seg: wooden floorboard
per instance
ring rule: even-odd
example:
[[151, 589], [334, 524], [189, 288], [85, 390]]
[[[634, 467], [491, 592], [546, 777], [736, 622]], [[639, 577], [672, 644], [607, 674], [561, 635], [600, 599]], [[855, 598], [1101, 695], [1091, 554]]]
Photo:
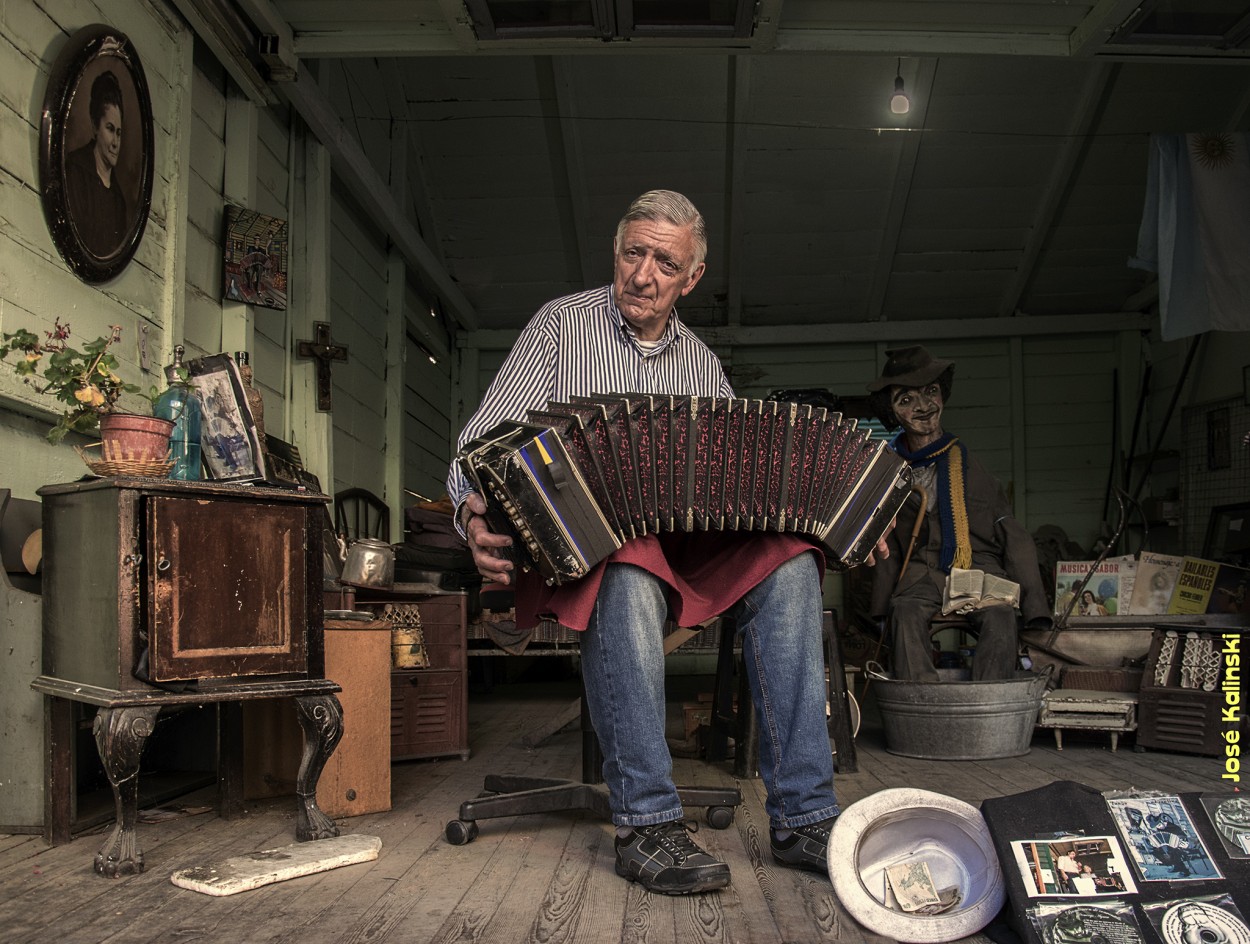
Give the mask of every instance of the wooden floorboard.
[[[91, 863], [108, 827], [49, 848], [38, 835], [0, 836], [0, 926], [3, 940], [28, 944], [149, 944], [202, 941], [218, 944], [511, 944], [522, 941], [652, 944], [839, 941], [849, 944], [889, 944], [887, 939], [858, 925], [835, 898], [827, 878], [779, 867], [769, 855], [764, 788], [759, 780], [735, 781], [731, 763], [676, 758], [677, 782], [709, 786], [738, 786], [744, 798], [730, 829], [719, 831], [702, 822], [697, 839], [732, 868], [731, 888], [708, 896], [654, 896], [614, 875], [613, 828], [586, 811], [483, 820], [476, 840], [462, 847], [447, 844], [442, 832], [463, 801], [478, 794], [488, 773], [574, 778], [580, 776], [580, 733], [568, 728], [531, 747], [524, 740], [570, 702], [570, 682], [501, 685], [470, 698], [471, 758], [397, 763], [392, 768], [392, 810], [339, 820], [343, 832], [381, 836], [383, 847], [377, 860], [217, 899], [173, 886], [168, 877], [175, 870], [294, 841], [294, 798], [251, 802], [245, 816], [225, 821], [212, 812], [142, 823], [138, 831], [148, 866], [144, 874], [111, 880], [94, 875]], [[987, 798], [1032, 790], [1058, 780], [1073, 780], [1101, 790], [1223, 791], [1220, 761], [1212, 757], [1134, 750], [1131, 735], [1112, 753], [1107, 735], [1067, 733], [1060, 752], [1050, 731], [1039, 731], [1023, 756], [979, 761], [903, 757], [888, 753], [870, 702], [856, 743], [858, 771], [837, 776], [836, 787], [843, 808], [886, 787], [921, 787], [978, 805]], [[203, 791], [170, 804], [190, 808], [213, 803], [212, 792]], [[680, 697], [674, 699], [674, 738], [680, 739]], [[963, 944], [988, 944], [979, 934]]]

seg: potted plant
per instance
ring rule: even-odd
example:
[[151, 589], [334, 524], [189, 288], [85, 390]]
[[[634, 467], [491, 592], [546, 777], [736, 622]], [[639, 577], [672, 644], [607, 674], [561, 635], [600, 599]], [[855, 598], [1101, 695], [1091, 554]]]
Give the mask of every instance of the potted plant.
[[[117, 373], [118, 362], [110, 348], [120, 340], [121, 326], [110, 326], [110, 334], [85, 343], [80, 350], [69, 345], [70, 326], [57, 320], [43, 338], [23, 328], [0, 337], [0, 360], [6, 361], [24, 382], [37, 392], [54, 397], [63, 407], [57, 422], [47, 433], [48, 442], [59, 444], [70, 431], [89, 434], [99, 429], [105, 474], [165, 474], [169, 468], [165, 461], [173, 421], [123, 411], [117, 404], [123, 394], [140, 394], [140, 387], [124, 382]], [[97, 471], [90, 458], [84, 454], [89, 466]]]

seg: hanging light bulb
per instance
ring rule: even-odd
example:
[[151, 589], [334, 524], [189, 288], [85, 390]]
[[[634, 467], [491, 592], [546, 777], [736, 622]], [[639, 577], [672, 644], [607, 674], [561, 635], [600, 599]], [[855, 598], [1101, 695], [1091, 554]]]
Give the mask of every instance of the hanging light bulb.
[[901, 75], [901, 59], [900, 57], [894, 83], [894, 91], [890, 99], [890, 109], [893, 114], [900, 115], [909, 113], [910, 101], [904, 90], [904, 81]]

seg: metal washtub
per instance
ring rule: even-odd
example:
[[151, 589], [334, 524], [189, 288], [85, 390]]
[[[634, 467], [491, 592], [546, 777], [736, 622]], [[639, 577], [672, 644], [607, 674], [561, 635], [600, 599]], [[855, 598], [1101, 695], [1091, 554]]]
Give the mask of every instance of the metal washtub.
[[1027, 755], [1050, 673], [1017, 672], [1014, 679], [969, 682], [966, 670], [939, 670], [943, 681], [925, 682], [898, 680], [871, 670], [877, 704], [883, 721], [887, 752], [904, 756], [940, 760], [978, 760]]

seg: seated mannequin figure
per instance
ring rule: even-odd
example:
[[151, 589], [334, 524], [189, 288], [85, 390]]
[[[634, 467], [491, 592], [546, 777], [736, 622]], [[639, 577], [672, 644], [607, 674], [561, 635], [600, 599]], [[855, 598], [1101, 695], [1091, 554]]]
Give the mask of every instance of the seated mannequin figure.
[[[891, 554], [873, 569], [872, 616], [885, 621], [886, 638], [892, 641], [894, 677], [914, 681], [940, 681], [930, 650], [930, 622], [941, 610], [944, 588], [952, 567], [981, 570], [1020, 584], [1019, 605], [1029, 628], [1048, 628], [1051, 622], [1032, 537], [1015, 518], [1000, 485], [958, 438], [942, 430], [942, 411], [951, 391], [954, 363], [932, 357], [926, 349], [918, 346], [888, 351], [883, 374], [868, 386], [872, 408], [889, 430], [903, 427], [890, 445], [910, 463], [928, 504], [922, 511], [914, 499], [905, 505], [889, 538]], [[1016, 607], [1000, 604], [972, 610], [968, 617], [978, 638], [971, 678], [981, 680], [1011, 678], [1016, 670], [1018, 651]], [[908, 543], [915, 532], [915, 542], [908, 557]], [[916, 532], [916, 515], [925, 516]]]

